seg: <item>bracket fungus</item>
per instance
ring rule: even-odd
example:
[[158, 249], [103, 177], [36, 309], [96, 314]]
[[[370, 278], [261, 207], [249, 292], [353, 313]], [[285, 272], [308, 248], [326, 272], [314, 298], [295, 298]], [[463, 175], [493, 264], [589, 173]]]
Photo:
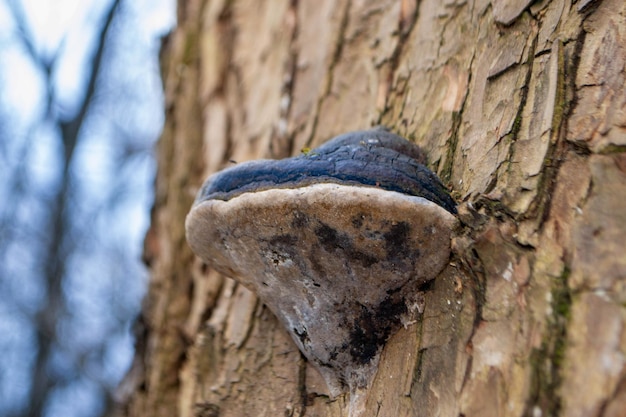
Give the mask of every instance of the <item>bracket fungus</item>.
[[437, 276], [449, 260], [451, 230], [455, 223], [456, 205], [437, 176], [424, 166], [425, 160], [419, 146], [380, 128], [343, 134], [315, 149], [294, 157], [281, 160], [260, 160], [239, 164], [210, 176], [202, 187], [186, 220], [187, 239], [193, 251], [218, 272], [233, 278], [257, 294], [286, 328], [301, 351], [323, 376], [333, 397], [349, 389], [353, 393], [368, 387], [376, 370], [381, 349], [390, 335], [402, 325], [402, 319], [412, 311], [420, 287]]

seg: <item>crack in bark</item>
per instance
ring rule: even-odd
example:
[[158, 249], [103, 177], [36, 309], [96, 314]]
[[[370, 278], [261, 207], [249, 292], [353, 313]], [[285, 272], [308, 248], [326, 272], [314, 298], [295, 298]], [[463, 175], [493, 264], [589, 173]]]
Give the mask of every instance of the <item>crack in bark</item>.
[[299, 409], [295, 410], [298, 412], [297, 417], [305, 417], [306, 411], [308, 404], [308, 390], [306, 384], [306, 373], [307, 363], [306, 359], [300, 351], [300, 358], [297, 364], [298, 369], [297, 374], [297, 378], [298, 376], [296, 391], [300, 402], [299, 405]]
[[[448, 146], [447, 145], [446, 159], [439, 173], [440, 178], [444, 184], [449, 184], [452, 176], [453, 165], [458, 145], [460, 131], [467, 99], [468, 88], [462, 101], [461, 106], [458, 112], [453, 113], [453, 121], [451, 129], [451, 134], [447, 142]], [[468, 75], [467, 86], [471, 85], [472, 77], [472, 68], [476, 55], [474, 50], [468, 66]]]
[[386, 92], [384, 105], [378, 117], [377, 123], [381, 123], [389, 108], [388, 104], [391, 93], [393, 90], [391, 87], [396, 73], [399, 67], [400, 60], [403, 55], [402, 53], [407, 45], [407, 41], [416, 25], [418, 18], [420, 1], [416, 1], [415, 9], [408, 19], [403, 20], [401, 19], [398, 20], [398, 29], [399, 37], [389, 59], [389, 66], [390, 66], [386, 82], [389, 87]]
[[290, 0], [290, 12], [295, 20], [289, 41], [289, 54], [287, 59], [284, 81], [282, 88], [281, 100], [286, 97], [288, 101], [287, 107], [283, 108], [281, 103], [280, 113], [276, 135], [278, 142], [276, 143], [272, 140], [270, 143], [270, 154], [272, 158], [279, 159], [293, 155], [294, 149], [294, 142], [296, 135], [296, 131], [289, 132], [289, 122], [294, 100], [293, 94], [298, 72], [298, 61], [299, 57], [297, 45], [299, 23], [298, 20], [298, 12], [299, 0]]
[[[476, 309], [473, 322], [472, 329], [467, 339], [466, 346], [467, 349], [473, 350], [473, 339], [483, 319], [483, 306], [486, 302], [486, 288], [485, 269], [480, 258], [473, 248], [469, 248], [469, 251], [463, 256], [459, 256], [459, 263], [464, 271], [466, 276], [471, 278], [471, 285], [470, 290], [472, 291], [475, 302]], [[473, 354], [469, 353], [467, 361], [465, 371], [459, 392], [463, 392], [466, 384], [470, 381], [473, 362]]]
[[341, 22], [339, 26], [338, 35], [335, 41], [335, 49], [330, 63], [326, 72], [328, 75], [324, 89], [324, 91], [317, 101], [314, 110], [314, 115], [311, 130], [309, 136], [305, 142], [306, 147], [310, 147], [317, 131], [317, 127], [319, 119], [320, 110], [324, 101], [331, 91], [334, 77], [334, 72], [335, 68], [339, 62], [344, 46], [344, 41], [349, 21], [349, 16], [352, 5], [352, 0], [348, 0], [342, 14]]
[[[527, 54], [526, 64], [528, 67], [525, 80], [521, 89], [520, 101], [511, 131], [509, 134], [513, 143], [518, 139], [518, 135], [521, 128], [521, 121], [523, 117], [523, 111], [527, 103], [529, 87], [532, 79], [535, 53], [538, 42], [538, 30], [533, 39]], [[510, 146], [507, 158], [504, 159], [510, 166], [514, 153], [514, 147]]]
[[531, 389], [523, 416], [530, 417], [536, 415], [535, 409], [539, 407], [545, 415], [558, 416], [562, 407], [562, 400], [558, 390], [562, 382], [561, 370], [565, 355], [565, 349], [567, 345], [567, 328], [571, 315], [572, 297], [567, 283], [570, 273], [570, 269], [566, 266], [552, 291], [552, 315], [548, 321], [548, 329], [540, 347], [532, 352], [529, 360], [531, 367]]
[[[533, 384], [525, 415], [529, 416], [533, 415], [533, 408], [538, 406], [549, 415], [558, 415], [562, 407], [562, 400], [558, 392], [562, 379], [561, 373], [568, 337], [567, 333], [572, 307], [572, 293], [568, 285], [570, 270], [566, 262], [562, 273], [552, 289], [552, 308], [553, 314], [549, 322], [549, 328], [540, 348], [534, 351], [531, 357], [533, 376]], [[544, 165], [548, 167], [542, 172], [542, 180], [538, 187], [538, 207], [532, 211], [536, 217], [540, 219], [540, 230], [548, 219], [551, 209], [550, 197], [553, 193], [559, 171], [565, 154], [574, 147], [566, 142], [567, 122], [576, 105], [576, 88], [575, 81], [580, 62], [580, 52], [584, 44], [586, 33], [582, 28], [576, 40], [570, 67], [565, 66], [565, 43], [560, 43], [559, 54], [559, 77], [557, 90], [556, 109], [553, 119], [551, 142]], [[568, 103], [568, 94], [572, 95]]]

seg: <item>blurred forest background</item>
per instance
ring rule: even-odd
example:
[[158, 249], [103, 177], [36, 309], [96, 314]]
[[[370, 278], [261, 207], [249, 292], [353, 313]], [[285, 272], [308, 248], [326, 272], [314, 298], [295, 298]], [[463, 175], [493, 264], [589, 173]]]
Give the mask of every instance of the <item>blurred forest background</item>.
[[163, 99], [158, 60], [161, 41], [175, 23], [175, 0], [91, 0], [0, 0], [0, 213], [0, 416], [100, 416], [115, 404], [115, 390], [134, 357], [132, 328], [146, 286], [147, 274], [141, 262], [142, 239], [148, 225], [155, 166], [152, 149], [163, 125]]

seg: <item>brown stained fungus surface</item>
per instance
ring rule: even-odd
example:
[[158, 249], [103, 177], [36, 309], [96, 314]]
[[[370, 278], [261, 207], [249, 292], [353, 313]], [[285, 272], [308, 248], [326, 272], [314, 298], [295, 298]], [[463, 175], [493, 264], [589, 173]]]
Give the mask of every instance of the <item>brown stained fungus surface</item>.
[[280, 160], [266, 160], [243, 163], [212, 176], [204, 184], [186, 221], [187, 238], [194, 252], [217, 271], [235, 279], [256, 293], [281, 321], [305, 356], [314, 363], [324, 377], [333, 396], [345, 391], [366, 388], [376, 370], [381, 347], [413, 308], [419, 288], [437, 276], [449, 260], [451, 229], [455, 222], [456, 206], [437, 177], [423, 165], [424, 157], [416, 145], [384, 130], [376, 129], [342, 135], [311, 151], [297, 157]]

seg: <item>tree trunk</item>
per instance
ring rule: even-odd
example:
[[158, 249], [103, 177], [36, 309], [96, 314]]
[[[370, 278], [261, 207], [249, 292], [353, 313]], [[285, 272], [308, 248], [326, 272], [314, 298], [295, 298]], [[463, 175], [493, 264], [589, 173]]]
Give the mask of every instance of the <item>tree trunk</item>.
[[460, 227], [452, 241], [453, 257], [425, 297], [425, 311], [417, 321], [391, 336], [383, 351], [377, 375], [367, 394], [367, 416], [626, 416], [626, 251], [626, 4], [623, 0], [485, 1], [395, 0], [238, 1], [179, 0], [179, 27], [168, 39], [162, 59], [168, 120], [159, 145], [155, 208], [144, 254], [153, 274], [141, 319], [136, 361], [120, 391], [125, 399], [124, 416], [347, 416], [348, 397], [331, 398], [317, 371], [305, 361], [287, 333], [254, 294], [195, 259], [184, 238], [184, 218], [204, 177], [236, 161], [293, 156], [338, 134], [381, 124], [425, 148], [431, 168], [448, 184], [459, 204]]

